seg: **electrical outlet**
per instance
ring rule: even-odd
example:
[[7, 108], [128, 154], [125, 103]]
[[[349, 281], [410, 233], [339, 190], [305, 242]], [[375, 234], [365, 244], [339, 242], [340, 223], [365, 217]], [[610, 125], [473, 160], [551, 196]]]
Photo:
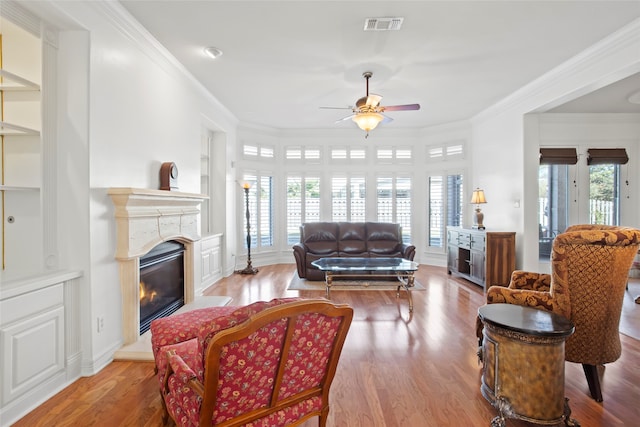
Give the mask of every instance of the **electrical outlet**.
[[97, 332], [100, 333], [104, 330], [104, 318], [102, 317], [98, 317], [97, 320]]

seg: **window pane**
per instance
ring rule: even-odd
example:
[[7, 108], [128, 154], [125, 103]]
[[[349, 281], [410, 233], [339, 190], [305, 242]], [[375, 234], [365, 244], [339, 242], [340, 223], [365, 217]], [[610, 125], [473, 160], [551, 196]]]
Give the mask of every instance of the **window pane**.
[[302, 223], [302, 177], [287, 177], [287, 194], [286, 198], [287, 214], [287, 243], [290, 245], [297, 243], [300, 239], [300, 226]]
[[429, 246], [438, 247], [443, 247], [444, 229], [443, 225], [444, 209], [443, 186], [443, 180], [442, 176], [431, 176], [429, 179], [429, 231]]
[[364, 177], [334, 177], [332, 180], [332, 221], [363, 222], [366, 216], [365, 207], [365, 181]]
[[350, 211], [350, 221], [355, 222], [364, 222], [366, 217], [366, 204], [365, 177], [350, 177], [350, 191], [349, 195], [350, 199], [349, 203]]
[[397, 178], [396, 185], [396, 218], [395, 222], [399, 223], [402, 227], [402, 231], [403, 241], [408, 244], [411, 240], [411, 179], [408, 177]]
[[411, 239], [411, 179], [408, 177], [378, 177], [376, 190], [377, 194], [377, 221], [384, 222], [398, 223], [402, 226], [403, 236], [403, 241], [408, 243]]
[[259, 149], [257, 146], [245, 145], [243, 147], [243, 154], [246, 156], [257, 156], [258, 154]]
[[346, 159], [347, 157], [347, 150], [345, 149], [332, 149], [331, 152], [331, 158], [334, 159]]
[[287, 160], [291, 160], [302, 159], [302, 152], [301, 148], [287, 148], [285, 152], [285, 156]]
[[308, 159], [315, 160], [320, 159], [320, 150], [318, 149], [306, 149], [305, 152], [305, 158]]
[[269, 176], [261, 176], [260, 181], [259, 217], [260, 225], [259, 233], [260, 237], [260, 246], [265, 247], [272, 247], [274, 238], [273, 233], [273, 196], [272, 185], [273, 177]]
[[381, 222], [393, 222], [393, 178], [385, 177], [379, 177], [377, 180], [376, 193], [377, 191], [377, 220]]
[[348, 221], [347, 210], [347, 177], [334, 177], [332, 180], [332, 221]]
[[319, 177], [305, 177], [304, 212], [304, 222], [316, 222], [320, 220], [320, 181]]
[[590, 190], [589, 195], [589, 219], [591, 224], [618, 225], [619, 221], [619, 165], [611, 164], [589, 165]]
[[366, 151], [363, 149], [351, 149], [350, 154], [350, 158], [353, 159], [365, 159], [366, 157]]
[[463, 218], [463, 176], [459, 174], [446, 175], [446, 182], [444, 176], [429, 176], [429, 233], [428, 238], [429, 246], [434, 247], [444, 247], [446, 226], [461, 226]]
[[569, 193], [568, 186], [568, 173], [569, 169], [567, 165], [539, 165], [539, 205], [538, 209], [539, 227], [539, 257], [542, 259], [549, 259], [551, 251], [552, 242], [555, 236], [566, 229], [568, 225], [568, 197]]

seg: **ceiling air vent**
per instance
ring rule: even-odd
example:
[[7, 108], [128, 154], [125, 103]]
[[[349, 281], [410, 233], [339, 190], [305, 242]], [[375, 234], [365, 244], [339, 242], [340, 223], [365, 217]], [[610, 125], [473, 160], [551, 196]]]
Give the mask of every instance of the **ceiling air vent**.
[[385, 17], [383, 18], [366, 18], [364, 26], [364, 31], [385, 31], [400, 30], [403, 22], [404, 18], [398, 17]]

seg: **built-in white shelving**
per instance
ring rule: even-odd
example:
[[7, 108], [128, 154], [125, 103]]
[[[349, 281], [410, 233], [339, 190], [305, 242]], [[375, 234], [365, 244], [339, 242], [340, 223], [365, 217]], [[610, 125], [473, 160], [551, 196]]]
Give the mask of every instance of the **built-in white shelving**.
[[0, 120], [0, 135], [9, 135], [13, 136], [26, 135], [40, 135], [40, 132], [38, 130], [25, 127], [1, 121]]

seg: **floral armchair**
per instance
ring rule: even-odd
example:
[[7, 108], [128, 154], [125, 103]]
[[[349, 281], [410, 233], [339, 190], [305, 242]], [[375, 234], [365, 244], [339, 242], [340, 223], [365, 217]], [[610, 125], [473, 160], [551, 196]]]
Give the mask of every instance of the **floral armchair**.
[[318, 416], [320, 426], [325, 426], [329, 410], [329, 390], [354, 311], [346, 305], [335, 305], [326, 300], [306, 300], [295, 297], [255, 303], [244, 307], [222, 307], [198, 310], [154, 321], [151, 326], [153, 350], [165, 414], [165, 425], [170, 416], [178, 426], [259, 426], [266, 427], [298, 425], [311, 417]]
[[[640, 244], [640, 229], [602, 225], [574, 225], [556, 237], [553, 243], [551, 258], [552, 275], [519, 271], [513, 271], [509, 287], [491, 286], [486, 293], [487, 303], [509, 303], [551, 311], [563, 315], [575, 324], [575, 333], [567, 339], [565, 346], [565, 360], [582, 364], [592, 397], [597, 401], [602, 401], [602, 395], [597, 367], [617, 360], [622, 352], [618, 329], [624, 295], [629, 271]], [[478, 322], [478, 338], [482, 341], [482, 323]]]

